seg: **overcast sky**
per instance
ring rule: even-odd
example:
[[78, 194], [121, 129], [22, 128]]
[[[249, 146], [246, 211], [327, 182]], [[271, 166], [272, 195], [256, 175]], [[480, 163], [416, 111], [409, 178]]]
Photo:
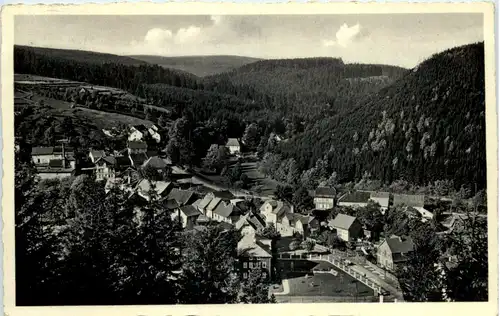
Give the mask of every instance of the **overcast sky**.
[[82, 16], [15, 16], [15, 44], [86, 50], [125, 55], [143, 54], [171, 56], [194, 55], [235, 55], [268, 58], [312, 57], [317, 56], [342, 57], [345, 62], [379, 63], [413, 67], [434, 53], [453, 47], [483, 40], [483, 14], [366, 14], [362, 15], [293, 15], [283, 16], [271, 15], [221, 16], [149, 16]]

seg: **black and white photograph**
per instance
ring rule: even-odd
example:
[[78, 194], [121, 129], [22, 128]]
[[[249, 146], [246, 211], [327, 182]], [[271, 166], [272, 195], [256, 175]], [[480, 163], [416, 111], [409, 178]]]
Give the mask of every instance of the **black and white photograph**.
[[[496, 161], [487, 161], [487, 148], [496, 160], [496, 143], [487, 143], [490, 120], [496, 120], [495, 104], [487, 101], [486, 79], [491, 73], [491, 30], [487, 29], [493, 6], [467, 12], [336, 13], [292, 14], [273, 10], [272, 14], [172, 14], [160, 10], [155, 14], [14, 14], [11, 53], [13, 113], [12, 148], [4, 145], [4, 155], [11, 150], [13, 171], [9, 200], [12, 222], [14, 306], [85, 306], [240, 304], [345, 303], [480, 302], [496, 301], [496, 265], [491, 267], [491, 257], [497, 257], [496, 229], [496, 182]], [[495, 246], [489, 247], [489, 238], [495, 238]]]

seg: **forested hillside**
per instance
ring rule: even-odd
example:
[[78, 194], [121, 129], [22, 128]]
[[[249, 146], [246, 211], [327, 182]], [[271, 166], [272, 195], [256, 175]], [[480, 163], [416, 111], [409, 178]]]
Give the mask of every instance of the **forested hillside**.
[[206, 56], [187, 56], [169, 57], [145, 55], [135, 55], [130, 57], [134, 59], [141, 60], [151, 64], [157, 64], [165, 68], [179, 69], [199, 76], [205, 76], [212, 75], [232, 70], [246, 64], [260, 60], [257, 58], [238, 56], [226, 56], [222, 55]]
[[314, 166], [326, 166], [327, 174], [335, 171], [340, 179], [347, 181], [358, 180], [362, 177], [376, 179], [388, 183], [398, 179], [404, 179], [413, 183], [426, 184], [430, 181], [448, 179], [454, 181], [456, 187], [464, 184], [473, 190], [485, 187], [486, 177], [484, 71], [484, 45], [480, 43], [456, 48], [434, 55], [391, 85], [368, 97], [342, 116], [326, 117], [308, 127], [304, 133], [279, 146], [275, 151], [281, 154], [281, 159], [294, 158], [302, 170], [310, 168], [309, 173], [313, 174], [317, 171]]

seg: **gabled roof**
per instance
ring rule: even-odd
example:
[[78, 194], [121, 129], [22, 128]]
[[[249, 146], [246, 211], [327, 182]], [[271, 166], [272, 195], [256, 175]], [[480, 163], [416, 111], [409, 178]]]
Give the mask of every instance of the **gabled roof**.
[[393, 203], [394, 206], [401, 205], [405, 205], [415, 207], [424, 207], [425, 202], [425, 198], [424, 195], [416, 195], [398, 194], [394, 194], [394, 198]]
[[260, 211], [262, 212], [266, 211], [265, 210], [266, 205], [271, 205], [272, 207], [272, 213], [274, 214], [278, 214], [283, 212], [284, 211], [287, 213], [290, 209], [289, 205], [281, 201], [272, 200], [268, 200], [260, 207]]
[[194, 216], [198, 216], [201, 215], [201, 212], [192, 205], [185, 205], [180, 207], [180, 211], [186, 215], [188, 217]]
[[179, 205], [184, 205], [188, 203], [190, 199], [194, 196], [194, 192], [187, 190], [182, 190], [175, 188], [173, 188], [169, 194], [167, 198], [176, 200]]
[[90, 150], [90, 154], [95, 158], [93, 159], [99, 159], [101, 157], [105, 156], [105, 152], [102, 150]]
[[228, 217], [240, 215], [240, 210], [235, 206], [230, 203], [228, 203], [222, 202], [217, 205], [213, 212], [225, 218], [230, 218]]
[[206, 209], [208, 210], [206, 211], [213, 211], [221, 201], [221, 199], [219, 198], [213, 198], [208, 205]]
[[147, 143], [138, 141], [129, 141], [127, 146], [128, 146], [129, 149], [131, 149], [146, 150], [147, 148]]
[[387, 243], [392, 254], [404, 254], [413, 251], [415, 246], [411, 237], [405, 236], [400, 237], [398, 236], [394, 236], [394, 235], [389, 238], [384, 239]]
[[161, 194], [171, 186], [172, 184], [171, 182], [159, 181], [154, 182], [152, 186], [150, 181], [146, 179], [142, 179], [138, 184], [137, 187], [142, 193], [147, 194], [151, 189], [153, 185], [155, 189], [155, 191], [159, 194]]
[[54, 151], [54, 148], [52, 147], [32, 147], [31, 155], [52, 155]]
[[356, 219], [357, 218], [344, 214], [338, 214], [335, 218], [334, 220], [330, 221], [329, 225], [334, 228], [338, 228], [348, 230], [352, 225]]
[[322, 197], [335, 198], [336, 194], [336, 189], [332, 187], [318, 187], [315, 191], [315, 196], [318, 197]]
[[227, 140], [226, 146], [240, 146], [240, 144], [238, 140], [239, 139], [233, 138], [228, 138], [228, 142]]
[[142, 133], [148, 132], [148, 128], [146, 126], [142, 125], [133, 125], [132, 128], [136, 129], [136, 130], [141, 132]]
[[164, 169], [168, 166], [167, 165], [164, 160], [157, 156], [153, 156], [146, 160], [142, 165], [142, 167], [151, 167], [155, 169]]
[[198, 206], [199, 208], [204, 210], [209, 205], [212, 200], [212, 199], [209, 195], [205, 195], [202, 200], [198, 203]]
[[238, 243], [237, 248], [239, 256], [246, 257], [269, 258], [273, 257], [272, 256], [269, 251], [256, 242], [255, 239], [249, 236], [244, 236]]
[[140, 166], [147, 160], [147, 156], [143, 153], [139, 153], [135, 154], [132, 154], [129, 156], [131, 160], [132, 161], [134, 166]]
[[176, 200], [172, 199], [167, 199], [164, 203], [164, 205], [167, 209], [172, 210], [173, 210], [179, 207], [179, 205]]
[[367, 203], [370, 198], [370, 194], [371, 193], [367, 192], [355, 191], [357, 192], [348, 193], [341, 197], [340, 196], [339, 202], [352, 203]]
[[224, 191], [215, 191], [210, 193], [215, 197], [218, 198], [225, 200], [230, 200], [235, 198], [235, 197], [231, 192], [227, 190], [222, 190]]
[[266, 226], [266, 224], [265, 220], [262, 215], [258, 214], [248, 213], [246, 217], [246, 219], [249, 225], [253, 227], [256, 230], [267, 227]]

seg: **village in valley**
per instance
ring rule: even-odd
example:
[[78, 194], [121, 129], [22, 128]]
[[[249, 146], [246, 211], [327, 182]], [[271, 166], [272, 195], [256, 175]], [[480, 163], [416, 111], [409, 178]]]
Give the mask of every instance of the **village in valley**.
[[[96, 182], [104, 183], [106, 194], [114, 188], [126, 192], [127, 198], [140, 205], [155, 199], [161, 201], [184, 230], [199, 230], [209, 225], [219, 225], [225, 229], [235, 229], [243, 235], [237, 246], [237, 267], [242, 278], [247, 279], [254, 268], [262, 269], [269, 284], [269, 292], [280, 302], [363, 301], [404, 301], [398, 278], [393, 274], [397, 267], [403, 266], [416, 248], [410, 235], [385, 235], [381, 230], [384, 216], [391, 208], [423, 223], [432, 222], [441, 227], [441, 234], [449, 234], [455, 230], [463, 229], [464, 222], [471, 219], [472, 214], [453, 212], [450, 200], [445, 197], [429, 197], [422, 194], [407, 194], [349, 189], [339, 191], [339, 186], [321, 186], [307, 192], [313, 204], [311, 208], [297, 210], [293, 202], [271, 195], [261, 195], [240, 189], [231, 188], [210, 180], [202, 171], [196, 171], [186, 166], [174, 165], [167, 153], [159, 148], [163, 129], [153, 125], [130, 125], [125, 148], [111, 151], [89, 148], [84, 166], [80, 168], [79, 173], [94, 178]], [[62, 139], [59, 146], [31, 148], [31, 157], [41, 179], [57, 179], [75, 176], [75, 153]], [[245, 144], [238, 138], [228, 138], [226, 145], [213, 145], [227, 157], [227, 163], [240, 163], [253, 156], [251, 152], [245, 152]], [[440, 271], [442, 264], [452, 266], [456, 260], [456, 254], [446, 253], [435, 264], [436, 271]], [[368, 228], [366, 218], [361, 219], [356, 216], [360, 209], [372, 213], [368, 216], [380, 222]], [[116, 131], [103, 129], [103, 133], [110, 138], [116, 137]], [[343, 286], [335, 285], [340, 277]], [[443, 287], [443, 299], [448, 299]], [[278, 135], [271, 138], [282, 140]], [[435, 205], [441, 203], [439, 211]]]

